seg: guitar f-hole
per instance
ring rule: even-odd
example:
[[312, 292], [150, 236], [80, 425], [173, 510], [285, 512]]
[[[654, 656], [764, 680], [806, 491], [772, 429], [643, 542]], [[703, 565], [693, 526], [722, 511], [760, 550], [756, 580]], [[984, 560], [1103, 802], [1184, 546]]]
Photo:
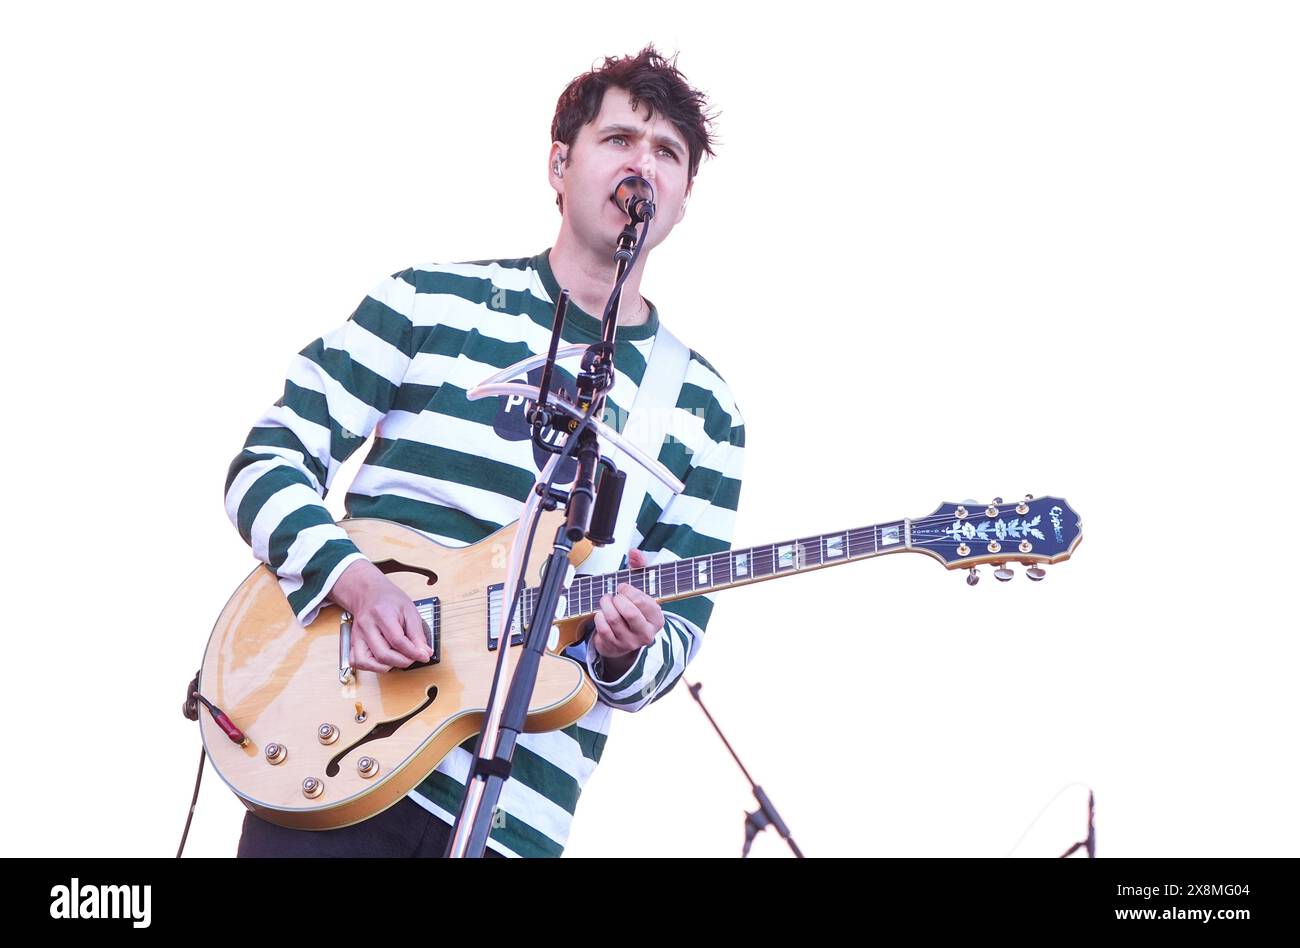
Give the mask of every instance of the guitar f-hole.
[[396, 733], [406, 722], [426, 709], [436, 700], [438, 689], [436, 685], [432, 685], [428, 688], [426, 701], [402, 717], [377, 724], [366, 735], [342, 750], [330, 760], [325, 769], [326, 776], [333, 777], [339, 775], [341, 761], [353, 751], [372, 741], [386, 739]]
[[415, 566], [392, 559], [388, 559], [373, 563], [382, 573], [387, 574], [402, 572], [408, 572], [427, 577], [427, 585], [432, 586], [437, 583], [438, 577], [436, 573], [428, 569]]

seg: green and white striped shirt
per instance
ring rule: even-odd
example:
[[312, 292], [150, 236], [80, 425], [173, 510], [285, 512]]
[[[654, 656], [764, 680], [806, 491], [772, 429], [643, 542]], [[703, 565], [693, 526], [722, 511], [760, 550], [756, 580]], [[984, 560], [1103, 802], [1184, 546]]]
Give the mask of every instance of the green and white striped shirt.
[[[344, 325], [306, 347], [291, 363], [282, 396], [257, 423], [230, 468], [225, 487], [226, 511], [256, 556], [272, 568], [300, 622], [310, 624], [339, 574], [362, 555], [320, 502], [341, 465], [373, 432], [376, 438], [344, 501], [348, 516], [381, 518], [409, 526], [448, 546], [466, 546], [515, 521], [545, 459], [530, 440], [523, 405], [509, 398], [467, 400], [466, 391], [499, 368], [547, 350], [558, 291], [546, 252], [530, 258], [419, 266], [399, 272], [373, 289]], [[711, 597], [702, 595], [664, 605], [666, 625], [620, 679], [604, 681], [599, 656], [582, 643], [566, 652], [586, 664], [601, 698], [579, 722], [559, 731], [519, 736], [512, 773], [498, 804], [505, 817], [491, 832], [490, 848], [511, 856], [560, 856], [567, 840], [578, 797], [600, 759], [614, 709], [637, 712], [670, 690], [698, 649], [712, 609]], [[632, 542], [655, 564], [730, 549], [739, 494], [744, 440], [743, 422], [726, 384], [708, 362], [692, 350], [658, 459], [686, 485], [677, 497], [652, 478], [639, 510]], [[619, 429], [635, 397], [660, 320], [653, 303], [646, 324], [619, 328], [615, 359], [616, 383], [607, 400], [606, 422]], [[454, 820], [472, 759], [473, 738], [452, 751], [413, 792], [410, 798], [448, 823]], [[586, 345], [599, 339], [599, 320], [569, 304], [563, 342]], [[574, 377], [561, 365], [556, 378], [573, 392]]]

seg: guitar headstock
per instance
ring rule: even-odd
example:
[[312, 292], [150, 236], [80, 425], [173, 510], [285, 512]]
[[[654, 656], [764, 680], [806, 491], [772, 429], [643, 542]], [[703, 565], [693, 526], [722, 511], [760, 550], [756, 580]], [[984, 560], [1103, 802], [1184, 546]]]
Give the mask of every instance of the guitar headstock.
[[985, 563], [995, 564], [995, 578], [1005, 582], [1013, 576], [1010, 564], [1018, 562], [1029, 567], [1026, 574], [1032, 580], [1041, 580], [1045, 574], [1041, 564], [1061, 562], [1069, 558], [1082, 538], [1080, 518], [1062, 498], [1026, 496], [1023, 501], [1007, 504], [999, 497], [986, 505], [972, 502], [940, 504], [933, 513], [910, 522], [911, 549], [929, 554], [942, 562], [950, 569], [970, 568], [967, 580], [972, 586], [979, 581], [976, 566]]

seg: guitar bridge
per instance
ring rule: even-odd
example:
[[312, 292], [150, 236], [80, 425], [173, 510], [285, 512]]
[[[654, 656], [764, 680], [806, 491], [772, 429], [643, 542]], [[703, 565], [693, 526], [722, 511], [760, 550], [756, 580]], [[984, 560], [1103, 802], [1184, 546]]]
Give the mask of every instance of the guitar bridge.
[[[426, 644], [432, 652], [430, 660], [423, 662], [416, 662], [404, 668], [395, 668], [394, 671], [410, 670], [440, 663], [440, 603], [437, 596], [413, 602], [424, 624]], [[341, 613], [339, 647], [339, 682], [346, 685], [351, 682], [354, 676], [354, 671], [350, 663], [351, 645], [352, 615], [345, 610]]]

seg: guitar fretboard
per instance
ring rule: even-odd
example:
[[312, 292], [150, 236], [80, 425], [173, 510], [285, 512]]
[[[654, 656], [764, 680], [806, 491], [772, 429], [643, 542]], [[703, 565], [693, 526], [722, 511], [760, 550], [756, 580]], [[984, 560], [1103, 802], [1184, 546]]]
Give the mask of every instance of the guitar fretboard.
[[[614, 593], [619, 585], [628, 583], [661, 603], [724, 588], [765, 580], [775, 576], [857, 560], [910, 545], [908, 521], [902, 520], [766, 545], [726, 551], [594, 576], [577, 576], [567, 589], [559, 614], [563, 618], [581, 617], [595, 612], [602, 596]], [[523, 593], [524, 622], [529, 622], [540, 590], [534, 587]]]

